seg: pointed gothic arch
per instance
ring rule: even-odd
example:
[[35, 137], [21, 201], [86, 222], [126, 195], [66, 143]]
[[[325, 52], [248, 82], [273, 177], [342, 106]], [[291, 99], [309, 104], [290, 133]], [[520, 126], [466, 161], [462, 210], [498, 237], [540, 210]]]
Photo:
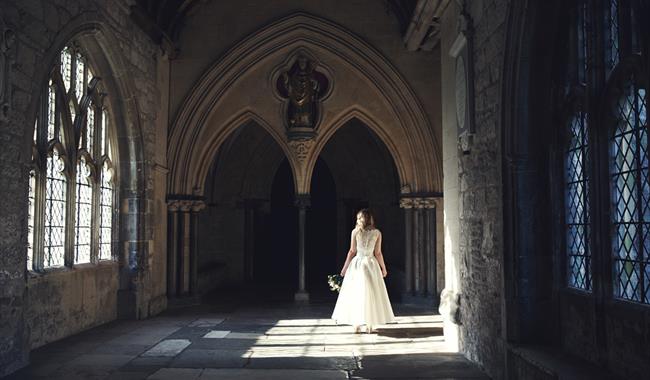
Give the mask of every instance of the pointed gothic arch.
[[[307, 13], [296, 13], [270, 24], [237, 44], [207, 71], [195, 85], [181, 107], [170, 129], [168, 160], [170, 170], [168, 193], [202, 196], [203, 183], [210, 161], [227, 134], [247, 112], [256, 116], [283, 148], [291, 164], [296, 182], [296, 193], [303, 194], [309, 193], [309, 176], [320, 149], [333, 131], [354, 114], [364, 118], [390, 149], [397, 165], [402, 185], [407, 185], [415, 192], [439, 192], [442, 188], [441, 149], [419, 99], [395, 67], [373, 47], [339, 25]], [[291, 145], [286, 141], [281, 101], [273, 96], [272, 68], [278, 68], [296, 50], [309, 51], [335, 71], [332, 94], [323, 104], [325, 112], [315, 140], [307, 146], [307, 152], [297, 155]], [[362, 99], [352, 97], [356, 93], [368, 94]], [[355, 111], [349, 110], [350, 104], [358, 104]]]

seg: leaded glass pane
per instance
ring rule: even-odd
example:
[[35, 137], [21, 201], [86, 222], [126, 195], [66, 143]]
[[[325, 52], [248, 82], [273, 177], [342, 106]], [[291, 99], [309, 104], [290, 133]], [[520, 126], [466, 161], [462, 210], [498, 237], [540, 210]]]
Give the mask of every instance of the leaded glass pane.
[[30, 170], [29, 175], [28, 210], [28, 228], [27, 265], [28, 270], [33, 270], [34, 254], [34, 224], [35, 202], [35, 176], [36, 174], [34, 170]]
[[71, 122], [74, 123], [76, 116], [76, 108], [74, 103], [72, 99], [71, 98], [69, 102], [69, 106], [70, 112]]
[[93, 155], [94, 142], [95, 118], [95, 112], [92, 102], [88, 108], [87, 114], [86, 135], [85, 140], [86, 138], [86, 144], [88, 152]]
[[65, 175], [63, 174], [64, 166], [63, 161], [55, 150], [52, 155], [47, 158], [45, 211], [44, 232], [44, 267], [63, 266], [64, 264], [66, 213], [66, 189], [67, 185]]
[[48, 90], [47, 115], [47, 126], [48, 141], [55, 139], [56, 127], [56, 89], [54, 85], [50, 79]]
[[76, 183], [77, 191], [75, 215], [75, 251], [74, 264], [90, 262], [91, 242], [92, 201], [92, 189], [89, 177], [90, 171], [83, 157], [77, 167], [77, 172]]
[[107, 154], [106, 144], [107, 138], [107, 131], [108, 115], [105, 109], [102, 112], [102, 119], [100, 125], [101, 125], [100, 138], [100, 145], [101, 151], [100, 153], [102, 156]]
[[102, 260], [110, 260], [112, 257], [111, 250], [112, 232], [112, 219], [113, 197], [112, 171], [106, 163], [103, 166], [101, 183], [100, 204], [100, 236], [99, 259]]
[[609, 0], [606, 11], [606, 39], [605, 44], [606, 64], [608, 75], [614, 67], [618, 64], [620, 55], [619, 28], [619, 0]]
[[62, 50], [61, 56], [61, 73], [63, 80], [66, 92], [70, 90], [72, 73], [72, 57], [71, 48], [67, 47]]
[[614, 235], [612, 241], [614, 263], [615, 293], [617, 297], [636, 302], [648, 303], [647, 269], [650, 256], [650, 190], [648, 152], [648, 135], [646, 121], [646, 97], [645, 89], [636, 89], [634, 77], [624, 85], [623, 95], [615, 105], [614, 110], [617, 121], [611, 143], [612, 222]]
[[85, 88], [85, 78], [84, 74], [85, 68], [85, 58], [79, 53], [77, 52], [75, 62], [76, 62], [75, 81], [75, 92], [78, 100], [80, 101], [84, 94]]
[[581, 112], [574, 116], [569, 125], [570, 138], [565, 157], [565, 205], [566, 209], [565, 220], [567, 231], [566, 247], [568, 262], [568, 285], [574, 288], [591, 291], [591, 255], [589, 241], [590, 228], [588, 202], [589, 195], [588, 176], [588, 130], [585, 115]]

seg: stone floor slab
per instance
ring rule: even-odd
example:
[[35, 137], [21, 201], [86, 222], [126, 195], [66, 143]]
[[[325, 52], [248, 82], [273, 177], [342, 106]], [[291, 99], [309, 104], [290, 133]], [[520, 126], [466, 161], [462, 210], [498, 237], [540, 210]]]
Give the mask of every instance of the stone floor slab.
[[452, 353], [439, 333], [443, 322], [428, 309], [394, 305], [399, 323], [380, 327], [376, 334], [354, 334], [350, 325], [337, 325], [330, 319], [332, 304], [308, 304], [251, 302], [250, 304], [219, 304], [170, 309], [161, 316], [141, 321], [116, 321], [36, 350], [30, 355], [31, 365], [11, 376], [7, 380], [24, 379], [171, 379], [175, 380], [190, 379], [345, 379], [349, 375], [357, 379], [390, 379], [440, 378], [485, 379], [485, 375], [458, 353]]
[[142, 354], [142, 356], [153, 356], [172, 357], [177, 355], [180, 353], [192, 343], [186, 339], [170, 339], [168, 340], [164, 340], [149, 350]]
[[203, 338], [210, 339], [218, 339], [223, 338], [232, 332], [228, 331], [212, 330], [211, 331], [204, 335]]
[[265, 369], [261, 370], [247, 369], [206, 369], [200, 376], [199, 380], [277, 380], [298, 379], [321, 380], [330, 380], [347, 379], [347, 372], [338, 370], [312, 370], [290, 369]]
[[202, 369], [180, 368], [163, 368], [150, 375], [147, 380], [190, 380], [198, 379], [203, 371]]

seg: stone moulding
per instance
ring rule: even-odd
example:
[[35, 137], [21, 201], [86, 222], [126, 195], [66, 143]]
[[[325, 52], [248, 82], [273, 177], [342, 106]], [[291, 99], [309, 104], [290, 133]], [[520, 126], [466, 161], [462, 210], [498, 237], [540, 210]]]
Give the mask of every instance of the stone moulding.
[[[205, 73], [193, 88], [179, 110], [170, 128], [168, 160], [170, 171], [168, 189], [169, 193], [192, 193], [195, 188], [200, 196], [214, 154], [230, 132], [239, 126], [212, 126], [211, 136], [205, 137], [206, 124], [228, 90], [234, 88], [237, 81], [252, 71], [269, 69], [260, 66], [260, 62], [272, 55], [287, 49], [318, 49], [323, 60], [329, 59], [322, 54], [339, 61], [377, 91], [388, 106], [385, 111], [391, 115], [392, 121], [377, 119], [375, 131], [392, 152], [403, 183], [411, 183], [419, 192], [442, 189], [441, 150], [420, 101], [403, 77], [389, 61], [374, 48], [339, 25], [315, 16], [300, 12], [274, 22], [238, 43], [210, 68]], [[296, 184], [298, 192], [309, 188], [309, 173], [321, 148], [326, 142], [328, 136], [318, 136], [314, 150], [305, 156], [303, 146], [298, 157], [294, 157], [294, 151], [282, 136], [272, 133], [287, 155], [294, 170], [302, 170], [293, 177], [300, 179]], [[421, 169], [413, 169], [415, 162]], [[399, 138], [407, 140], [398, 144]], [[402, 135], [394, 135], [398, 129]], [[256, 114], [255, 109], [247, 111]]]

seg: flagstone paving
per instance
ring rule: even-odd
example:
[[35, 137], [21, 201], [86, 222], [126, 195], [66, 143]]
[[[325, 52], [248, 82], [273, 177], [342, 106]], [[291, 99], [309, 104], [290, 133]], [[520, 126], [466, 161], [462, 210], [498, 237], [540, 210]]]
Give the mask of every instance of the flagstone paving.
[[489, 379], [480, 370], [461, 355], [450, 350], [442, 334], [442, 319], [429, 310], [418, 306], [394, 305], [398, 323], [380, 326], [374, 334], [354, 334], [350, 326], [338, 326], [329, 318], [332, 308], [330, 303], [295, 304], [291, 303], [258, 303], [247, 306], [227, 305], [218, 306], [204, 305], [170, 310], [157, 317], [141, 321], [115, 321], [32, 351], [30, 366], [12, 375], [8, 379], [242, 379], [266, 379]]

